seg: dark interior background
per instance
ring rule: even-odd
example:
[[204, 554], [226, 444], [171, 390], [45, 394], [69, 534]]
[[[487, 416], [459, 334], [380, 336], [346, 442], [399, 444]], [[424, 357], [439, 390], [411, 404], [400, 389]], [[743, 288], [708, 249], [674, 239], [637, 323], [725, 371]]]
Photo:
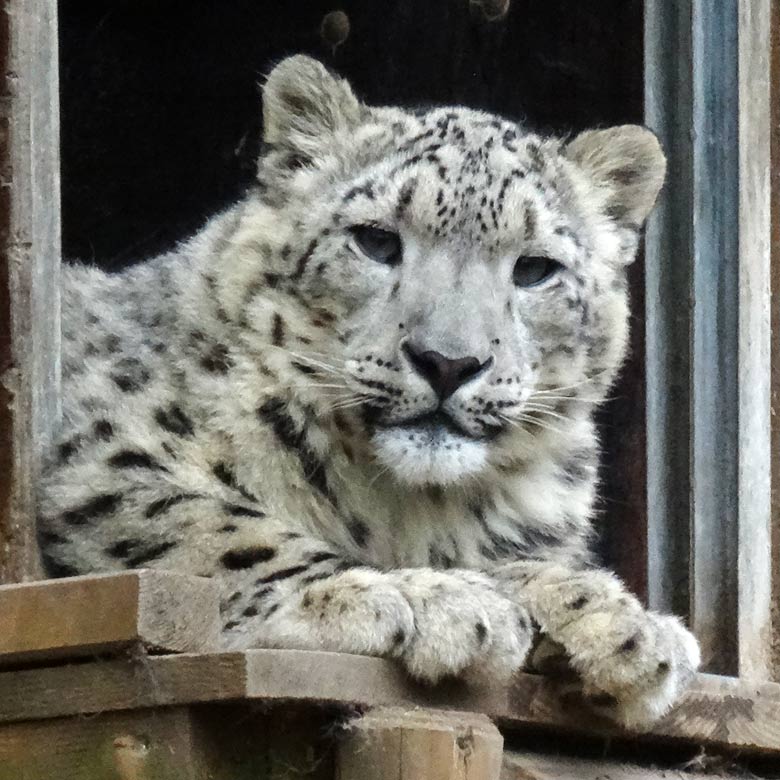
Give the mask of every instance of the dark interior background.
[[[461, 103], [518, 118], [537, 129], [565, 133], [592, 126], [642, 121], [642, 0], [404, 0], [265, 0], [60, 0], [63, 243], [65, 256], [115, 270], [160, 252], [199, 227], [208, 215], [238, 197], [252, 178], [262, 130], [258, 82], [273, 63], [289, 53], [308, 52], [350, 78], [360, 95], [369, 102], [390, 104]], [[639, 263], [632, 269], [635, 300], [634, 356], [602, 422], [606, 447], [603, 552], [640, 594], [644, 594], [644, 447], [642, 359], [643, 274]], [[344, 11], [350, 27], [346, 39], [338, 43], [331, 27], [322, 20], [331, 12]]]

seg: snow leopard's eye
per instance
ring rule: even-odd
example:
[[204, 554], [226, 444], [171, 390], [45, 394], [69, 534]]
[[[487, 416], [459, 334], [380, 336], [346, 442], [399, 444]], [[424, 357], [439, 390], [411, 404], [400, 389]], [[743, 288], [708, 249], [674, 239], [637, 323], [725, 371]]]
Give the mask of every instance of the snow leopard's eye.
[[351, 231], [360, 250], [369, 258], [386, 265], [397, 265], [401, 260], [402, 249], [400, 237], [395, 233], [371, 226], [354, 226]]
[[541, 256], [521, 256], [516, 262], [513, 273], [513, 281], [516, 286], [523, 288], [532, 287], [540, 284], [548, 279], [559, 271], [563, 267], [560, 263], [550, 258]]

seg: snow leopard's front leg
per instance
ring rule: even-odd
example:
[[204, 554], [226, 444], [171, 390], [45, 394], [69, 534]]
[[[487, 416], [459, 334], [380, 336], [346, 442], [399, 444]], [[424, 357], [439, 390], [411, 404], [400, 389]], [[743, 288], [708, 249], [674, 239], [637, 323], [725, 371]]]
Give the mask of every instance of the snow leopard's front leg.
[[472, 680], [504, 681], [522, 666], [531, 644], [534, 629], [525, 609], [497, 593], [491, 581], [483, 575], [462, 569], [442, 573], [431, 569], [406, 569], [383, 571], [349, 562], [322, 551], [308, 557], [315, 564], [303, 570], [304, 562], [287, 570], [262, 572], [239, 596], [226, 624], [228, 643], [234, 647], [271, 647], [330, 650], [398, 659], [414, 678], [433, 683], [447, 676], [463, 676]]
[[445, 573], [423, 568], [385, 571], [351, 559], [342, 549], [308, 533], [295, 519], [271, 516], [223, 470], [219, 470], [221, 495], [194, 492], [192, 485], [176, 484], [167, 470], [136, 467], [112, 474], [111, 493], [96, 493], [86, 484], [75, 501], [49, 502], [41, 519], [41, 541], [50, 572], [61, 575], [146, 567], [167, 569], [212, 577], [221, 585], [223, 626], [226, 643], [232, 648], [269, 647], [326, 650], [397, 658], [415, 678], [434, 682], [444, 676], [464, 674], [503, 679], [522, 665], [531, 643], [532, 623], [523, 608], [497, 592], [490, 578], [472, 571], [456, 570]]
[[684, 690], [701, 662], [697, 641], [678, 618], [646, 610], [633, 595], [629, 594], [615, 576], [608, 571], [575, 569], [559, 565], [534, 562], [518, 562], [497, 567], [493, 574], [501, 593], [526, 607], [546, 637], [563, 648], [569, 664], [581, 679], [583, 694], [592, 706], [627, 726], [647, 725], [662, 716], [673, 704]]

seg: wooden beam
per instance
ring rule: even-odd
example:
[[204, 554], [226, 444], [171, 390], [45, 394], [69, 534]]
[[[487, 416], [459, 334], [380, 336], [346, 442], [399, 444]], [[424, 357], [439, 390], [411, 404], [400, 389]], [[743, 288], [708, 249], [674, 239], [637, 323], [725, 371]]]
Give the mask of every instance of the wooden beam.
[[[135, 660], [113, 660], [0, 673], [0, 723], [112, 711], [118, 711], [204, 702], [215, 702], [247, 698], [247, 662], [244, 654], [226, 654], [141, 657]], [[175, 657], [179, 663], [169, 664], [163, 662]]]
[[692, 215], [694, 235], [691, 299], [692, 309], [692, 471], [691, 496], [693, 513], [690, 562], [692, 582], [690, 623], [701, 645], [706, 670], [724, 674], [736, 674], [738, 666], [739, 393], [738, 374], [739, 348], [739, 233], [738, 0], [693, 2], [691, 27], [692, 45], [693, 120]]
[[20, 581], [41, 576], [35, 533], [35, 481], [40, 465], [40, 454], [59, 415], [60, 304], [59, 299], [60, 223], [57, 16], [57, 0], [2, 1], [0, 12], [0, 582]]
[[646, 103], [648, 123], [658, 132], [670, 158], [669, 181], [647, 235], [649, 603], [654, 607], [686, 615], [701, 644], [705, 670], [767, 680], [770, 675], [771, 534], [770, 529], [770, 423], [769, 102], [770, 0], [686, 0], [676, 3], [648, 0], [646, 7]]
[[87, 720], [76, 717], [66, 719], [15, 724], [0, 729], [0, 780], [19, 780], [24, 777], [45, 780], [108, 778], [116, 780], [196, 780], [215, 775], [207, 775], [200, 744], [195, 735], [190, 713], [185, 707], [174, 709], [111, 714]]
[[76, 716], [6, 725], [0, 729], [0, 780], [203, 780], [334, 780], [334, 713], [313, 708], [303, 709], [287, 705], [261, 711], [246, 705], [207, 706], [173, 707], [97, 714], [89, 718]]
[[254, 650], [243, 653], [190, 654], [134, 658], [0, 673], [0, 723], [150, 707], [225, 701], [248, 700], [269, 704], [291, 702], [304, 705], [352, 707], [421, 707], [474, 712], [486, 715], [508, 729], [534, 725], [558, 734], [562, 731], [601, 737], [630, 736], [643, 740], [679, 740], [713, 749], [754, 753], [780, 754], [780, 683], [746, 683], [737, 679], [699, 674], [675, 710], [643, 735], [628, 734], [568, 700], [562, 701], [554, 681], [537, 675], [519, 673], [509, 688], [469, 688], [456, 682], [431, 689], [411, 683], [396, 664], [376, 658], [304, 651]]
[[337, 749], [335, 780], [499, 780], [502, 761], [503, 737], [487, 717], [474, 714], [426, 710], [380, 709], [350, 723]]
[[[599, 760], [524, 752], [505, 752], [501, 780], [706, 780], [713, 777], [713, 773], [693, 772], [688, 769], [673, 769], [652, 767], [615, 761]], [[719, 769], [716, 776], [722, 780], [734, 780], [745, 777], [745, 773], [735, 769], [733, 773], [727, 770], [723, 771]]]
[[88, 656], [140, 645], [150, 650], [176, 652], [191, 652], [218, 648], [220, 636], [218, 588], [215, 584], [202, 578], [149, 570], [142, 570], [113, 575], [96, 575], [16, 585], [0, 586], [0, 667], [19, 664]]
[[219, 708], [175, 707], [98, 714], [88, 719], [79, 716], [7, 725], [0, 729], [0, 780], [31, 778], [38, 780], [103, 780], [245, 780], [333, 780], [333, 740], [324, 735], [334, 726], [332, 713], [279, 708], [272, 712], [258, 712], [242, 706], [223, 706]]
[[[497, 779], [512, 780], [704, 780], [713, 774], [653, 768], [648, 766], [519, 751], [505, 752], [501, 762], [501, 736], [486, 719], [474, 715], [421, 710], [390, 712], [376, 709], [357, 722], [333, 744], [333, 712], [285, 704], [260, 711], [245, 704], [213, 706], [168, 707], [15, 723], [0, 727], [0, 780], [17, 780], [28, 777], [43, 780], [110, 778], [114, 780], [240, 780], [374, 780]], [[716, 775], [728, 779], [746, 776], [729, 770], [727, 766]]]
[[[738, 0], [738, 61], [739, 173], [738, 192], [739, 290], [738, 375], [739, 379], [738, 502], [738, 675], [750, 679], [771, 679], [772, 555], [771, 477], [772, 459], [771, 436], [771, 211], [770, 75], [772, 14], [771, 0]], [[725, 605], [720, 604], [717, 611], [722, 615]]]
[[691, 472], [691, 397], [690, 376], [692, 356], [690, 343], [692, 266], [694, 235], [692, 219], [692, 96], [691, 1], [645, 0], [645, 121], [658, 134], [668, 159], [667, 182], [647, 226], [645, 241], [646, 295], [646, 393], [648, 497], [648, 601], [651, 608], [687, 616], [690, 606], [689, 557]]
[[772, 601], [773, 679], [780, 680], [780, 0], [773, 0], [771, 25], [772, 34], [771, 75], [771, 209], [772, 213], [771, 268], [772, 303], [771, 310], [772, 347], [772, 394], [771, 405], [772, 439], [772, 552], [773, 594]]

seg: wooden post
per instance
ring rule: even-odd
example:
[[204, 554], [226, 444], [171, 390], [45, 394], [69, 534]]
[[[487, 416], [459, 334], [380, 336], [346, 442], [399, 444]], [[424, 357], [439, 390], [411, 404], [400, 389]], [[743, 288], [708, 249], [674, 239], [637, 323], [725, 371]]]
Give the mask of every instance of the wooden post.
[[687, 296], [691, 286], [691, 261], [694, 238], [691, 216], [692, 186], [692, 91], [690, 19], [691, 0], [670, 3], [665, 0], [645, 0], [645, 84], [646, 122], [659, 136], [668, 159], [667, 182], [647, 226], [645, 248], [646, 310], [646, 394], [648, 498], [648, 601], [651, 608], [686, 615], [689, 609], [688, 571], [690, 530], [691, 388], [690, 306], [679, 305], [681, 290]]
[[373, 711], [353, 724], [351, 730], [338, 749], [335, 778], [339, 780], [498, 780], [501, 771], [503, 739], [494, 725], [486, 717], [473, 714], [424, 710], [405, 710], [392, 708]]
[[40, 572], [34, 525], [34, 482], [39, 469], [39, 454], [59, 413], [59, 338], [60, 329], [59, 286], [60, 235], [57, 10], [57, 0], [0, 0], [0, 175], [0, 583], [35, 578]]
[[772, 548], [771, 497], [771, 256], [771, 148], [770, 77], [772, 13], [772, 0], [740, 0], [738, 5], [739, 227], [739, 300], [738, 367], [739, 384], [738, 511], [738, 676], [749, 679], [769, 679], [771, 666]]
[[654, 608], [687, 612], [708, 671], [767, 680], [770, 666], [771, 545], [770, 540], [770, 307], [769, 68], [771, 0], [684, 0], [678, 3], [646, 1], [646, 120], [658, 133], [670, 156], [669, 178], [659, 211], [651, 222], [647, 236], [649, 535], [649, 603]]
[[773, 594], [772, 599], [773, 679], [780, 680], [780, 0], [773, 0], [771, 24], [772, 35], [771, 72], [771, 213], [772, 227], [771, 256], [772, 302], [771, 322], [772, 336], [772, 397], [771, 404], [772, 436], [772, 550]]

